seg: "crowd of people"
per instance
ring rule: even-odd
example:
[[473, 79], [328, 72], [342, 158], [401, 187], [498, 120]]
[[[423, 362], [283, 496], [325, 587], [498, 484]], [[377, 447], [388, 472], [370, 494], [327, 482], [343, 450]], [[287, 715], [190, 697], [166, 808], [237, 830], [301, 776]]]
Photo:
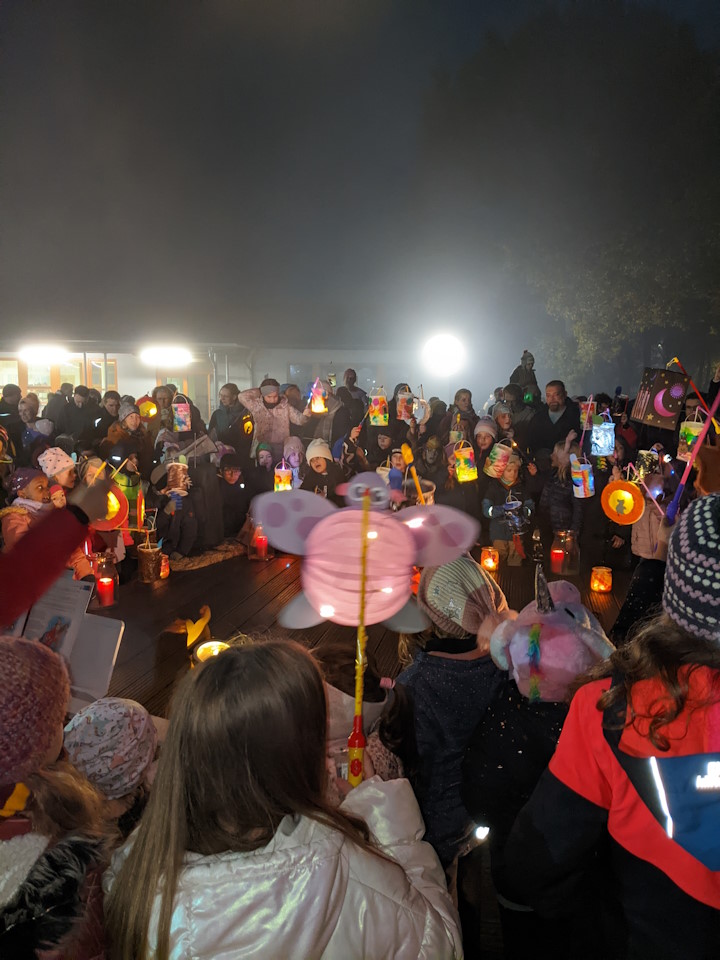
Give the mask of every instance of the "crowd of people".
[[[88, 575], [84, 536], [133, 567], [133, 534], [148, 509], [169, 556], [183, 556], [202, 546], [204, 525], [220, 523], [221, 536], [242, 536], [256, 494], [273, 489], [277, 464], [290, 471], [292, 485], [341, 504], [349, 478], [376, 469], [389, 485], [393, 510], [416, 504], [417, 490], [407, 471], [413, 461], [427, 499], [465, 511], [479, 522], [480, 544], [493, 545], [507, 567], [536, 562], [536, 600], [514, 612], [495, 579], [469, 555], [420, 571], [416, 602], [430, 625], [422, 634], [399, 639], [407, 665], [393, 681], [366, 667], [364, 782], [350, 789], [341, 749], [355, 707], [352, 658], [318, 663], [298, 641], [248, 638], [188, 674], [178, 686], [163, 743], [147, 710], [133, 701], [103, 697], [65, 722], [70, 682], [63, 658], [36, 641], [0, 637], [5, 682], [0, 687], [0, 956], [98, 958], [461, 958], [463, 949], [455, 886], [458, 863], [476, 843], [476, 827], [486, 828], [507, 957], [710, 960], [720, 939], [720, 477], [711, 457], [689, 485], [674, 527], [649, 508], [635, 526], [614, 525], [598, 508], [599, 493], [642, 450], [649, 454], [645, 496], [661, 505], [674, 495], [683, 462], [676, 459], [678, 435], [636, 426], [627, 397], [594, 394], [598, 412], [616, 427], [613, 453], [593, 456], [579, 403], [557, 379], [540, 388], [527, 350], [507, 383], [477, 412], [470, 389], [459, 389], [450, 404], [416, 397], [406, 382], [387, 395], [388, 425], [371, 425], [366, 395], [349, 369], [340, 388], [323, 381], [324, 412], [313, 412], [302, 389], [269, 378], [250, 391], [226, 383], [207, 428], [195, 406], [168, 384], [152, 391], [154, 414], [145, 419], [134, 398], [64, 388], [43, 409], [9, 384], [0, 405], [4, 496], [1, 579], [12, 580], [17, 613], [42, 586], [21, 578], [48, 542], [46, 580], [66, 564], [78, 578]], [[546, 552], [556, 534], [572, 532], [593, 561], [635, 566], [630, 592], [610, 639], [565, 579], [547, 583], [529, 537], [536, 529]], [[125, 531], [93, 532], [110, 479], [120, 483], [135, 511]], [[582, 461], [593, 470], [596, 497], [574, 497], [570, 463]], [[720, 365], [705, 397], [710, 404], [720, 388]]]

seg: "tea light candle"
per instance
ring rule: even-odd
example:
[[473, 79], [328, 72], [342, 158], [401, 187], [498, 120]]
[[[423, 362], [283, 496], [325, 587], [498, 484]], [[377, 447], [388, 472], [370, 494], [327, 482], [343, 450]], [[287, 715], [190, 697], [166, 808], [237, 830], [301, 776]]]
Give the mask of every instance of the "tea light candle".
[[100, 606], [108, 606], [114, 604], [114, 582], [113, 578], [103, 577], [96, 580], [96, 588], [98, 601]]
[[612, 568], [601, 566], [592, 567], [590, 585], [590, 589], [595, 592], [610, 592], [612, 588]]
[[551, 571], [555, 574], [562, 574], [565, 555], [565, 551], [560, 548], [553, 548], [551, 551]]
[[499, 554], [496, 548], [490, 547], [483, 547], [481, 554], [481, 565], [485, 570], [492, 571], [497, 570], [499, 562]]
[[229, 644], [225, 642], [217, 640], [209, 640], [200, 644], [194, 652], [194, 656], [198, 661], [203, 662], [221, 653], [229, 648]]
[[258, 535], [254, 540], [257, 556], [261, 559], [266, 559], [268, 554], [268, 539], [266, 535]]

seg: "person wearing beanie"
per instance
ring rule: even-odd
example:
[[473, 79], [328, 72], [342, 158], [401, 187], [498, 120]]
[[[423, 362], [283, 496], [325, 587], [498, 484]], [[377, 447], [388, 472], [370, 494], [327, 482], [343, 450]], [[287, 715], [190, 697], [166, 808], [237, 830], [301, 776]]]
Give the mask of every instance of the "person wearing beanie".
[[3, 665], [3, 682], [0, 686], [0, 957], [71, 956], [80, 960], [101, 955], [103, 947], [102, 896], [98, 873], [106, 856], [101, 795], [66, 761], [61, 759], [63, 725], [71, 688], [64, 659], [35, 640], [0, 637], [0, 661]]
[[484, 415], [479, 417], [474, 429], [474, 444], [476, 456], [476, 465], [480, 476], [486, 460], [490, 452], [498, 438], [498, 430], [496, 421], [492, 416]]
[[100, 445], [100, 454], [107, 458], [115, 446], [132, 443], [136, 453], [140, 477], [145, 481], [149, 480], [153, 465], [154, 449], [153, 439], [142, 423], [140, 411], [136, 404], [124, 400], [119, 404], [118, 420], [110, 424], [107, 435]]
[[368, 429], [368, 443], [367, 460], [371, 470], [376, 470], [378, 466], [385, 465], [389, 458], [393, 445], [393, 424], [389, 421], [387, 426], [370, 426]]
[[301, 485], [300, 489], [309, 491], [325, 497], [333, 502], [338, 506], [344, 506], [344, 498], [336, 493], [336, 488], [344, 482], [344, 475], [341, 466], [334, 462], [330, 448], [325, 440], [319, 439], [313, 439], [307, 447], [306, 455], [309, 468]]
[[599, 845], [608, 846], [611, 877], [603, 881], [604, 896], [613, 891], [618, 901], [613, 933], [622, 946], [612, 956], [709, 960], [717, 955], [720, 929], [720, 494], [697, 499], [680, 516], [670, 534], [661, 614], [644, 625], [627, 644], [586, 675], [586, 682], [576, 692], [556, 751], [531, 800], [520, 812], [505, 850], [507, 880], [542, 917], [571, 917], [577, 903], [587, 897], [582, 870], [597, 864], [594, 854]]
[[443, 566], [423, 568], [417, 595], [418, 606], [431, 621], [431, 628], [421, 638], [422, 649], [418, 650], [412, 663], [397, 679], [409, 692], [414, 703], [416, 740], [420, 764], [417, 793], [426, 828], [426, 838], [434, 847], [444, 867], [448, 868], [463, 849], [473, 827], [460, 795], [462, 761], [470, 736], [495, 696], [503, 677], [490, 656], [490, 638], [496, 626], [510, 615], [504, 593], [471, 557], [463, 556]]
[[4, 552], [11, 550], [20, 538], [27, 534], [30, 528], [41, 520], [51, 507], [50, 492], [50, 485], [46, 476], [39, 471], [31, 468], [20, 468], [13, 473], [10, 480], [10, 494], [12, 498], [11, 504], [0, 511], [0, 523], [2, 527], [3, 547]]
[[275, 462], [273, 458], [273, 446], [269, 443], [263, 441], [257, 444], [255, 453], [256, 465], [251, 468], [248, 475], [248, 481], [250, 489], [251, 497], [264, 492], [271, 492], [274, 488], [274, 468]]
[[430, 435], [416, 460], [416, 466], [419, 477], [434, 482], [436, 489], [445, 484], [448, 475], [447, 464], [442, 444], [438, 436]]
[[292, 470], [293, 476], [293, 488], [296, 489], [300, 487], [303, 479], [308, 468], [306, 463], [304, 447], [300, 438], [293, 436], [289, 436], [285, 441], [283, 447], [283, 458], [286, 462], [286, 466]]
[[71, 456], [58, 446], [47, 448], [38, 458], [38, 464], [47, 478], [53, 483], [57, 483], [67, 490], [71, 490], [75, 486], [77, 478], [76, 473], [76, 465]]
[[520, 364], [514, 369], [509, 378], [510, 382], [518, 384], [524, 391], [529, 386], [537, 385], [536, 375], [534, 369], [535, 359], [532, 353], [525, 348], [521, 357]]
[[125, 838], [136, 824], [145, 805], [155, 768], [155, 757], [158, 745], [158, 735], [149, 712], [136, 701], [111, 697], [106, 697], [95, 701], [77, 713], [65, 727], [64, 745], [69, 761], [106, 798], [105, 815], [108, 820], [122, 821], [121, 831]]
[[220, 461], [218, 475], [218, 490], [222, 507], [223, 527], [223, 533], [225, 538], [237, 537], [245, 522], [250, 503], [251, 496], [249, 485], [245, 483], [240, 457], [236, 454], [224, 454]]
[[290, 423], [301, 427], [309, 420], [311, 412], [308, 404], [302, 412], [298, 411], [288, 400], [286, 396], [280, 396], [280, 383], [272, 378], [265, 378], [259, 387], [241, 391], [238, 395], [238, 401], [251, 413], [255, 423], [254, 442], [256, 452], [258, 443], [269, 443], [273, 464], [281, 459], [284, 441], [290, 436]]

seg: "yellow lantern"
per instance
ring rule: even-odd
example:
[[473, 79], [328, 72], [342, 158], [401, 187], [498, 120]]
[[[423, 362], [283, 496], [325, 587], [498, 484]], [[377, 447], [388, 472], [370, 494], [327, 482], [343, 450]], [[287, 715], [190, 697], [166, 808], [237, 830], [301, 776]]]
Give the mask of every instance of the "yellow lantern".
[[292, 470], [286, 466], [284, 457], [281, 462], [276, 465], [274, 473], [274, 492], [293, 490], [292, 481]]
[[200, 644], [196, 647], [192, 654], [194, 659], [199, 662], [203, 662], [229, 649], [230, 645], [223, 641], [215, 640], [211, 639]]
[[143, 422], [147, 422], [157, 414], [157, 408], [150, 395], [147, 394], [137, 400], [137, 405]]
[[318, 377], [311, 389], [311, 412], [314, 414], [323, 414], [328, 412], [325, 397], [325, 391]]
[[490, 572], [498, 570], [499, 560], [499, 551], [493, 547], [483, 547], [481, 554], [481, 564], [482, 568]]
[[629, 525], [635, 523], [643, 515], [645, 508], [645, 500], [642, 492], [637, 485], [626, 480], [619, 480], [608, 483], [604, 489], [601, 498], [601, 505], [606, 515], [615, 522], [621, 525]]
[[456, 443], [454, 450], [456, 471], [456, 475], [459, 482], [470, 482], [476, 480], [478, 476], [477, 468], [475, 462], [473, 446], [464, 440]]
[[594, 566], [591, 571], [590, 588], [593, 592], [606, 593], [611, 592], [612, 586], [612, 570], [610, 567], [598, 566]]

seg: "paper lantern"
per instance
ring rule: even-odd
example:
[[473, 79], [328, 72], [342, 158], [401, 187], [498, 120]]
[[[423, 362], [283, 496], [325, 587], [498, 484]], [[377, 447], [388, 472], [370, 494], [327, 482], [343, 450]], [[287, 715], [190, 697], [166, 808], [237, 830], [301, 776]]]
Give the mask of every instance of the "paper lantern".
[[311, 389], [310, 404], [312, 414], [322, 414], [327, 413], [327, 406], [325, 398], [325, 391], [319, 378], [317, 378]]
[[574, 497], [582, 499], [593, 497], [595, 492], [594, 481], [594, 476], [591, 464], [580, 462], [574, 454], [570, 455], [571, 473], [571, 477]]
[[192, 430], [191, 413], [191, 407], [188, 398], [182, 394], [177, 394], [172, 403], [173, 417], [173, 432], [188, 432]]
[[454, 452], [455, 457], [456, 475], [459, 482], [468, 482], [476, 480], [478, 476], [477, 466], [476, 468], [473, 446], [466, 441], [461, 441], [456, 444]]
[[107, 497], [108, 503], [108, 508], [105, 518], [93, 521], [91, 526], [95, 529], [103, 531], [108, 531], [116, 529], [122, 525], [127, 519], [129, 514], [129, 503], [127, 498], [117, 484], [112, 483]]
[[396, 403], [396, 416], [398, 420], [409, 420], [413, 415], [413, 394], [408, 392], [401, 392], [397, 394]]
[[458, 443], [465, 439], [465, 436], [463, 432], [460, 428], [461, 418], [460, 414], [457, 414], [452, 422], [452, 427], [449, 432], [449, 437], [448, 442], [453, 444]]
[[638, 481], [644, 480], [647, 475], [658, 472], [659, 468], [659, 458], [656, 450], [653, 449], [649, 450], [642, 450], [638, 452], [635, 461], [635, 471]]
[[591, 431], [591, 455], [596, 456], [609, 456], [613, 454], [615, 445], [615, 424], [610, 420], [604, 420], [598, 423], [593, 423]]
[[387, 426], [389, 418], [387, 397], [384, 391], [380, 390], [370, 395], [369, 409], [368, 416], [370, 425], [377, 427]]
[[594, 566], [591, 571], [590, 588], [593, 592], [606, 593], [611, 592], [612, 586], [612, 570], [610, 567], [598, 566]]
[[274, 472], [274, 491], [277, 492], [293, 489], [292, 478], [292, 470], [286, 466], [284, 457], [281, 462], [276, 465]]
[[498, 569], [499, 561], [499, 551], [493, 547], [483, 547], [481, 553], [481, 565], [485, 570], [494, 571]]
[[702, 420], [685, 420], [681, 425], [679, 433], [679, 440], [677, 452], [677, 458], [684, 461], [688, 462], [691, 458], [692, 453], [698, 437], [702, 431], [704, 424]]
[[645, 501], [642, 490], [637, 485], [625, 480], [609, 482], [602, 492], [601, 505], [606, 515], [615, 522], [621, 525], [629, 525], [634, 523], [643, 515], [645, 508]]
[[508, 439], [504, 439], [494, 445], [491, 449], [485, 461], [483, 469], [485, 474], [494, 478], [498, 478], [502, 476], [509, 461], [512, 451], [512, 441]]
[[149, 420], [157, 414], [157, 407], [151, 396], [147, 395], [147, 394], [137, 400], [136, 403], [139, 409], [142, 421], [147, 423]]

